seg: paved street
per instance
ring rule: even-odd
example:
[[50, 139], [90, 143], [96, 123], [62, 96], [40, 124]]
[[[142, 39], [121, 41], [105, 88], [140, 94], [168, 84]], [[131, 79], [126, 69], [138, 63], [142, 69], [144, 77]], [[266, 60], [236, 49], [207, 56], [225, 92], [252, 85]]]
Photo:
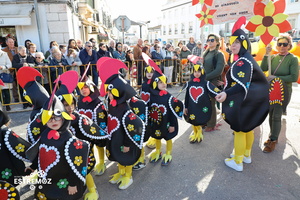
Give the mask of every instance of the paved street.
[[[282, 129], [278, 144], [274, 152], [267, 154], [262, 152], [263, 142], [267, 139], [269, 131], [268, 119], [259, 127], [255, 128], [255, 138], [252, 155], [252, 164], [244, 164], [244, 172], [237, 172], [225, 166], [224, 159], [230, 155], [233, 147], [233, 137], [232, 132], [227, 124], [220, 118], [221, 130], [208, 133], [204, 132], [204, 141], [199, 144], [190, 144], [188, 138], [192, 130], [190, 125], [184, 121], [179, 120], [180, 129], [179, 134], [173, 141], [173, 162], [167, 167], [163, 167], [158, 163], [154, 164], [150, 163], [142, 170], [133, 172], [133, 176], [134, 182], [127, 190], [123, 191], [118, 189], [117, 185], [113, 185], [108, 182], [109, 176], [117, 172], [117, 164], [107, 161], [107, 171], [101, 176], [94, 176], [98, 191], [102, 200], [140, 199], [147, 200], [171, 199], [173, 200], [182, 199], [186, 200], [205, 199], [237, 199], [252, 200], [261, 199], [266, 200], [270, 199], [275, 200], [300, 200], [300, 163], [299, 159], [300, 149], [300, 122], [300, 106], [299, 102], [300, 96], [300, 86], [294, 83], [292, 99], [287, 111], [288, 114], [282, 122]], [[27, 121], [30, 111], [9, 114], [13, 121], [10, 127], [16, 132], [24, 136]], [[27, 186], [21, 188], [22, 200], [32, 200], [32, 193]], [[175, 95], [180, 88], [174, 86], [170, 91]], [[146, 154], [149, 155], [152, 150], [146, 147]], [[178, 97], [183, 100], [183, 93]], [[165, 144], [161, 147], [165, 152]]]

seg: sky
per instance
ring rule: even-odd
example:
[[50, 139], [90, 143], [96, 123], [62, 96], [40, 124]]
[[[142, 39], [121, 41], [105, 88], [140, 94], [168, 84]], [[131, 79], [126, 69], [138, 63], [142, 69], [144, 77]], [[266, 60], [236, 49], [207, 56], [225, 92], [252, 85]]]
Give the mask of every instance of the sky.
[[141, 21], [143, 22], [150, 21], [150, 25], [154, 22], [161, 11], [162, 5], [166, 4], [167, 0], [108, 0], [107, 3], [111, 10], [113, 19], [117, 18], [120, 15], [126, 15], [130, 20], [135, 21]]

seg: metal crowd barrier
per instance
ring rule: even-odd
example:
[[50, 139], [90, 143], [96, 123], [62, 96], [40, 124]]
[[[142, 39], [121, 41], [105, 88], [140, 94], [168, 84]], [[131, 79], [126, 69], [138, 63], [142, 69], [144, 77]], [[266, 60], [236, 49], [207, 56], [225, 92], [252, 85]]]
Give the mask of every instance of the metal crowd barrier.
[[[168, 76], [172, 78], [168, 82], [168, 84], [181, 84], [189, 80], [191, 71], [191, 66], [190, 62], [184, 63], [177, 59], [165, 59], [163, 60], [154, 60], [163, 72], [167, 71], [169, 67], [173, 67], [172, 74]], [[39, 71], [43, 76], [42, 78], [37, 77], [37, 81], [43, 85], [47, 91], [51, 94], [54, 86], [53, 82], [58, 76], [64, 72], [69, 70], [73, 70], [77, 71], [79, 75], [82, 75], [88, 65], [82, 65], [80, 66], [58, 66], [36, 67], [32, 67]], [[142, 60], [136, 60], [132, 62], [124, 62], [127, 66], [129, 70], [122, 70], [120, 71], [123, 77], [130, 82], [131, 86], [135, 88], [135, 89], [139, 89], [144, 79], [144, 74], [146, 63]], [[20, 104], [27, 103], [23, 96], [23, 90], [18, 84], [18, 80], [16, 80], [12, 83], [5, 83], [5, 87], [9, 90], [9, 95], [10, 99], [9, 103], [4, 103], [3, 97], [3, 93], [2, 89], [6, 89], [1, 86], [0, 98], [2, 106]], [[96, 70], [96, 65], [91, 65], [87, 74], [92, 76], [92, 70]], [[15, 79], [17, 71], [15, 68], [10, 68], [11, 75], [12, 73]], [[99, 79], [99, 86], [101, 83]], [[18, 102], [14, 101], [18, 99]]]

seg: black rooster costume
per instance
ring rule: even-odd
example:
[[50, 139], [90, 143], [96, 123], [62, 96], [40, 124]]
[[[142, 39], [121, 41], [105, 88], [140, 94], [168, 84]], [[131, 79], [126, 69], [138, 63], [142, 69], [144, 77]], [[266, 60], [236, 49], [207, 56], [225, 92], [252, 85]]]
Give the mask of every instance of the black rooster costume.
[[145, 129], [145, 125], [142, 119], [137, 116], [130, 108], [127, 101], [137, 94], [135, 91], [118, 73], [121, 68], [127, 69], [126, 65], [119, 60], [108, 58], [102, 58], [97, 61], [97, 66], [102, 84], [100, 90], [102, 96], [104, 96], [107, 90], [108, 114], [108, 133], [112, 136], [107, 145], [107, 156], [110, 160], [118, 162], [119, 172], [113, 175], [113, 177], [110, 181], [112, 184], [121, 183], [118, 189], [126, 189], [132, 184], [133, 180], [131, 175], [132, 173], [132, 167], [137, 161], [140, 156], [144, 138]]
[[6, 127], [2, 128], [3, 125], [9, 123], [9, 118], [6, 113], [5, 113], [0, 110], [0, 128], [1, 126], [0, 135], [0, 155], [2, 162], [0, 168], [0, 199], [5, 199], [11, 200], [9, 199], [19, 200], [20, 198], [19, 194], [15, 186], [19, 184], [22, 179], [22, 176], [28, 175], [29, 173], [24, 172], [25, 168], [24, 161], [30, 162], [27, 158], [26, 160], [25, 152], [30, 146], [31, 144], [23, 139], [15, 133], [10, 129]]
[[[90, 147], [92, 152], [94, 144], [99, 144], [103, 141], [109, 137], [106, 131], [101, 128], [87, 116], [79, 113], [75, 109], [73, 113], [69, 113], [73, 119], [71, 122], [70, 131], [78, 138], [90, 142]], [[56, 96], [64, 103], [64, 102], [71, 107], [73, 103], [74, 108], [76, 108], [77, 101], [73, 93], [74, 89], [75, 89], [78, 83], [78, 73], [75, 71], [67, 71], [61, 75], [59, 80], [60, 86], [56, 92]], [[85, 195], [85, 199], [94, 200], [98, 199], [100, 197], [97, 193], [95, 184], [92, 175], [88, 173], [86, 177], [86, 181], [89, 192]], [[89, 172], [93, 169], [95, 165], [95, 160], [94, 155], [91, 151], [89, 154], [88, 172]]]
[[[185, 120], [189, 123], [192, 124], [193, 132], [190, 136], [190, 143], [201, 142], [203, 139], [202, 129], [202, 125], [204, 125], [210, 120], [212, 112], [210, 97], [213, 97], [217, 94], [215, 93], [221, 91], [216, 87], [215, 87], [209, 82], [205, 80], [205, 76], [204, 69], [199, 65], [193, 65], [193, 71], [201, 74], [199, 78], [196, 78], [193, 73], [191, 76], [191, 81], [187, 82], [184, 88], [186, 91], [184, 104], [185, 106], [186, 112], [184, 115]], [[213, 89], [214, 88], [214, 92], [211, 92]]]
[[[159, 81], [166, 85], [166, 78], [159, 68], [154, 72], [152, 79], [150, 90], [150, 99], [149, 104], [150, 106], [147, 133], [149, 132], [151, 137], [156, 138], [156, 151], [151, 154], [150, 158], [150, 162], [157, 162], [161, 157], [161, 139], [165, 139], [167, 143], [167, 152], [163, 156], [162, 165], [167, 165], [171, 162], [172, 158], [172, 140], [178, 133], [178, 123], [177, 118], [182, 118], [184, 106], [182, 102], [174, 97], [169, 93], [165, 90], [160, 90], [158, 87]], [[169, 132], [169, 127], [174, 127], [174, 132]]]
[[[102, 102], [99, 98], [100, 94], [98, 89], [97, 87], [92, 80], [91, 80], [86, 76], [85, 75], [89, 68], [88, 66], [87, 68], [81, 79], [78, 84], [78, 88], [81, 90], [85, 86], [89, 88], [90, 92], [91, 93], [87, 96], [80, 95], [78, 102], [78, 112], [81, 114], [85, 115], [91, 119], [100, 127], [104, 130], [107, 130], [107, 113], [103, 103]], [[96, 175], [102, 175], [105, 171], [106, 167], [104, 162], [104, 158], [105, 154], [104, 149], [106, 142], [97, 142], [96, 147], [98, 151], [99, 157], [99, 162], [95, 167], [95, 171]]]
[[242, 24], [245, 24], [247, 18], [241, 17], [236, 23], [233, 28], [231, 37], [230, 38], [230, 43], [233, 44], [237, 40], [240, 44], [240, 49], [235, 59], [226, 75], [226, 83], [224, 91], [228, 96], [222, 105], [222, 115], [224, 119], [234, 131], [234, 144], [235, 154], [233, 158], [225, 159], [225, 164], [237, 171], [243, 171], [243, 161], [246, 163], [251, 163], [251, 151], [254, 138], [253, 129], [263, 123], [268, 113], [269, 107], [269, 85], [262, 71], [250, 53], [250, 42], [245, 32], [240, 28]]
[[[26, 153], [27, 157], [34, 163], [30, 166], [34, 169], [38, 168], [38, 169], [43, 172], [40, 178], [47, 178], [51, 179], [51, 184], [37, 184], [35, 192], [35, 197], [38, 199], [77, 199], [82, 197], [86, 188], [85, 183], [85, 178], [88, 172], [88, 161], [89, 145], [86, 141], [76, 138], [69, 130], [70, 121], [73, 118], [66, 112], [62, 103], [53, 93], [48, 101], [45, 102], [42, 113], [41, 120], [44, 125], [47, 123], [47, 127], [43, 132], [37, 142], [28, 149]], [[50, 129], [48, 123], [54, 123], [61, 121], [61, 125], [56, 125], [58, 130]], [[76, 185], [77, 191], [75, 194], [69, 194], [69, 187], [75, 187]]]
[[32, 143], [36, 142], [40, 136], [40, 135], [46, 128], [47, 127], [42, 124], [40, 117], [42, 113], [42, 108], [46, 100], [49, 99], [49, 95], [45, 88], [38, 82], [36, 81], [36, 77], [42, 77], [42, 74], [35, 69], [31, 67], [22, 67], [18, 72], [16, 76], [19, 84], [23, 89], [23, 95], [26, 100], [33, 105], [33, 109], [30, 115], [29, 122], [27, 126], [27, 140]]

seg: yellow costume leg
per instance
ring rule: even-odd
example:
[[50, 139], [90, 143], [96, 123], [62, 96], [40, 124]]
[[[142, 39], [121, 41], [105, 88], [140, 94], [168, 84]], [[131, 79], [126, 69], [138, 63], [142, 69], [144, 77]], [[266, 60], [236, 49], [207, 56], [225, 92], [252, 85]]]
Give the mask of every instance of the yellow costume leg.
[[196, 139], [198, 143], [202, 142], [202, 141], [204, 137], [202, 133], [202, 126], [198, 125], [200, 126], [196, 126], [197, 130], [197, 135]]
[[96, 147], [98, 151], [99, 159], [99, 163], [95, 166], [94, 171], [95, 171], [95, 175], [101, 175], [105, 172], [106, 168], [104, 161], [104, 157], [105, 155], [104, 151], [104, 147], [100, 147], [96, 146]]
[[126, 166], [124, 167], [125, 171], [125, 175], [123, 176], [122, 177], [120, 181], [122, 183], [119, 185], [119, 189], [126, 189], [133, 183], [132, 174], [132, 167], [134, 166], [130, 165], [132, 166]]
[[145, 153], [144, 146], [141, 151], [141, 155], [137, 162], [133, 165], [133, 170], [138, 170], [144, 168], [146, 166]]
[[235, 155], [233, 158], [229, 158], [225, 159], [225, 164], [229, 167], [237, 171], [243, 171], [243, 159], [246, 147], [246, 133], [244, 132], [235, 132], [234, 136], [234, 145]]
[[198, 131], [197, 126], [192, 125], [193, 132], [192, 133], [189, 137], [190, 141], [190, 143], [195, 143], [196, 141], [196, 136]]
[[147, 147], [151, 149], [155, 148], [156, 144], [156, 139], [151, 137], [150, 137], [147, 142], [146, 145]]
[[166, 154], [164, 154], [162, 158], [162, 162], [161, 165], [165, 166], [169, 165], [169, 164], [172, 160], [172, 140], [170, 139], [171, 140], [167, 140], [166, 143], [167, 143], [166, 148], [167, 151]]
[[88, 189], [88, 193], [85, 195], [84, 200], [98, 200], [99, 198], [98, 192], [97, 192], [96, 188], [92, 175], [89, 173], [86, 177], [86, 184]]
[[123, 166], [119, 164], [118, 165], [119, 172], [115, 174], [114, 173], [111, 177], [113, 178], [108, 181], [113, 184], [119, 183], [121, 179], [125, 174], [125, 166]]
[[154, 163], [161, 159], [161, 141], [160, 139], [156, 139], [156, 151], [151, 154], [150, 157], [150, 162], [153, 163]]
[[254, 132], [253, 130], [246, 133], [246, 146], [244, 156], [243, 162], [245, 163], [249, 163], [248, 164], [252, 162], [251, 157], [251, 153], [252, 147], [254, 140]]

